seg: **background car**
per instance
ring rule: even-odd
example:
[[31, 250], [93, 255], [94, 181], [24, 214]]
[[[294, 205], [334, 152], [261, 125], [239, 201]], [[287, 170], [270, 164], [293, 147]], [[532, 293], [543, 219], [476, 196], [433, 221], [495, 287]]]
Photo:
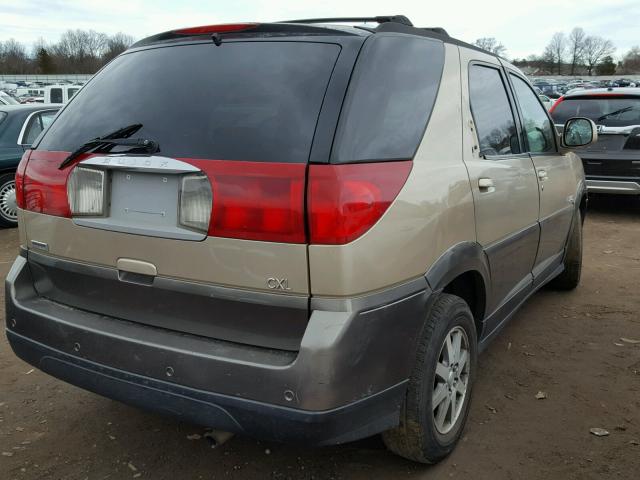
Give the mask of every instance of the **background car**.
[[640, 195], [640, 113], [640, 88], [609, 88], [604, 89], [579, 90], [570, 92], [558, 100], [550, 111], [557, 128], [561, 130], [566, 119], [577, 116], [589, 118], [596, 123], [599, 136], [598, 142], [577, 151], [583, 162], [588, 190], [595, 193], [635, 194]]
[[0, 227], [17, 227], [17, 208], [15, 196], [15, 173], [19, 162], [24, 152], [52, 121], [61, 106], [55, 105], [0, 105]]
[[556, 101], [552, 99], [545, 95], [541, 94], [540, 93], [539, 97], [541, 101], [547, 110], [551, 109], [551, 108], [555, 102]]
[[0, 105], [18, 105], [21, 103], [14, 98], [14, 97], [3, 91], [0, 91]]

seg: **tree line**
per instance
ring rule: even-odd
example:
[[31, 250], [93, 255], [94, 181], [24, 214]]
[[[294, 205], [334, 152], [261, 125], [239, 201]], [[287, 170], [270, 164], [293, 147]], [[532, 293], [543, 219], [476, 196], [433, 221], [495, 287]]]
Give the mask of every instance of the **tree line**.
[[[576, 27], [567, 35], [563, 32], [558, 32], [554, 34], [542, 53], [538, 55], [531, 55], [525, 59], [514, 59], [513, 63], [520, 67], [533, 67], [541, 73], [563, 75], [586, 75], [590, 76], [595, 73], [599, 75], [630, 74], [640, 73], [640, 46], [634, 46], [617, 63], [613, 58], [616, 48], [610, 40], [596, 35], [587, 35], [583, 28]], [[493, 37], [486, 37], [475, 40], [474, 45], [501, 56], [505, 55], [506, 47]]]
[[57, 42], [49, 43], [42, 38], [38, 39], [31, 49], [14, 39], [0, 42], [0, 73], [7, 74], [92, 74], [125, 50], [136, 41], [132, 36], [122, 33], [111, 35], [91, 30], [66, 30]]

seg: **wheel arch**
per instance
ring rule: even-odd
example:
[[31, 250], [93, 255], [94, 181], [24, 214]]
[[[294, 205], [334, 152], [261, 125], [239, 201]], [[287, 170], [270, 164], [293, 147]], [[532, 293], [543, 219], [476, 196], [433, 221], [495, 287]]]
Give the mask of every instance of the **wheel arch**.
[[426, 279], [434, 293], [449, 293], [460, 297], [467, 302], [474, 318], [479, 339], [483, 329], [490, 283], [490, 271], [484, 251], [480, 245], [474, 242], [463, 242], [453, 246], [442, 255], [431, 267], [425, 275]]

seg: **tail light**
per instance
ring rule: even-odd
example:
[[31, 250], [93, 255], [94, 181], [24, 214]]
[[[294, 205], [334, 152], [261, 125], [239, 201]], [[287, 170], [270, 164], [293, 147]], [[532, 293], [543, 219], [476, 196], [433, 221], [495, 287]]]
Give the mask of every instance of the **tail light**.
[[192, 160], [188, 162], [195, 165], [207, 174], [213, 190], [213, 209], [208, 233], [212, 236], [287, 243], [306, 243], [304, 215], [305, 174], [307, 165], [300, 164], [247, 162], [237, 161]]
[[179, 221], [181, 225], [187, 228], [196, 230], [207, 233], [210, 222], [212, 206], [212, 194], [211, 185], [206, 175], [200, 174], [184, 176], [181, 181], [179, 213]]
[[77, 216], [105, 216], [107, 206], [106, 197], [106, 172], [102, 170], [77, 166], [72, 170], [67, 183], [67, 191], [70, 208], [72, 215]]
[[[402, 189], [412, 168], [412, 161], [385, 162], [337, 165], [309, 165], [307, 178], [307, 164], [297, 164], [188, 159], [182, 159], [200, 169], [204, 173], [184, 175], [181, 180], [178, 214], [180, 226], [207, 233], [211, 236], [286, 243], [305, 243], [335, 245], [349, 243], [367, 232], [383, 215]], [[72, 169], [59, 170], [58, 166], [68, 154], [63, 152], [33, 151], [24, 155], [16, 176], [18, 206], [27, 210], [50, 215], [68, 217], [72, 215], [106, 215], [108, 208], [108, 186], [105, 171], [79, 166]], [[305, 194], [307, 218], [305, 223]]]
[[549, 110], [549, 113], [552, 114], [559, 104], [564, 101], [564, 96], [561, 96], [555, 101]]
[[34, 212], [57, 216], [67, 217], [71, 216], [66, 186], [69, 173], [68, 169], [62, 170], [58, 169], [59, 164], [68, 156], [67, 152], [36, 151], [31, 152], [22, 180], [23, 188], [23, 204], [25, 209]]
[[412, 161], [388, 162], [336, 165], [311, 165], [309, 170], [308, 203], [308, 215], [310, 238], [311, 244], [343, 244], [351, 242], [365, 233], [379, 220], [396, 197], [405, 183], [412, 167]]

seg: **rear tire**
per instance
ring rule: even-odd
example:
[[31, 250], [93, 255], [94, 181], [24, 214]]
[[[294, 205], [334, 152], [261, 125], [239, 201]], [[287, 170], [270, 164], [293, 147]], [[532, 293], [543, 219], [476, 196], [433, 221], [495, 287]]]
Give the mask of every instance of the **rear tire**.
[[8, 227], [12, 228], [18, 226], [17, 215], [17, 211], [15, 187], [15, 173], [7, 173], [0, 175], [0, 227]]
[[568, 241], [566, 255], [564, 261], [564, 271], [549, 283], [551, 287], [558, 290], [573, 290], [579, 285], [581, 277], [583, 248], [582, 225], [582, 219], [580, 209], [575, 214], [574, 220]]
[[[422, 463], [436, 463], [451, 453], [459, 440], [465, 425], [470, 404], [472, 387], [476, 372], [477, 356], [477, 336], [473, 317], [467, 303], [459, 297], [448, 294], [441, 294], [428, 314], [419, 343], [416, 357], [398, 427], [383, 433], [383, 440], [389, 450], [407, 459]], [[455, 355], [456, 344], [460, 353]]]

